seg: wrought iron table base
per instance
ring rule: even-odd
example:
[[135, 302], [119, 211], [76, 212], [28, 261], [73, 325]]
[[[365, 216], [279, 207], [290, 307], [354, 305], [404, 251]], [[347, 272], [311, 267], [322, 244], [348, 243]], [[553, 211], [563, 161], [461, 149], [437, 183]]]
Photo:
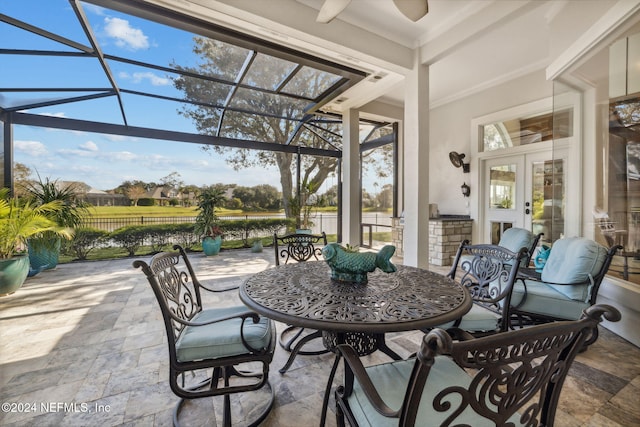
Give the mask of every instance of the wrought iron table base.
[[[317, 355], [324, 354], [330, 351], [329, 349], [303, 351], [302, 348], [305, 344], [314, 339], [322, 337], [322, 331], [315, 331], [299, 339], [299, 341], [292, 347], [293, 343], [298, 339], [305, 329], [294, 326], [289, 326], [280, 335], [281, 338], [279, 344], [284, 350], [290, 352], [290, 355], [287, 361], [279, 371], [283, 375], [291, 366], [297, 355]], [[294, 329], [298, 329], [292, 338], [285, 342], [282, 341], [283, 337], [288, 333], [293, 333]]]

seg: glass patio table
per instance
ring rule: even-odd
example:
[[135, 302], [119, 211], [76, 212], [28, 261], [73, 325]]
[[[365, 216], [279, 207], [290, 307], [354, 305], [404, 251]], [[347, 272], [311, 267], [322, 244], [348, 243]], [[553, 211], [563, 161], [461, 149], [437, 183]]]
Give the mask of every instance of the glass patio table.
[[423, 269], [399, 265], [395, 273], [385, 273], [377, 269], [368, 275], [368, 282], [364, 284], [345, 283], [331, 280], [329, 266], [321, 260], [301, 263], [282, 265], [259, 272], [246, 280], [240, 288], [240, 298], [244, 304], [261, 315], [286, 324], [323, 331], [323, 339], [325, 346], [336, 354], [325, 393], [320, 425], [324, 425], [331, 387], [340, 358], [335, 346], [345, 342], [355, 346], [361, 356], [380, 350], [394, 358], [400, 358], [385, 345], [384, 333], [425, 329], [449, 322], [462, 316], [471, 309], [472, 301], [466, 289], [455, 281], [440, 274]]

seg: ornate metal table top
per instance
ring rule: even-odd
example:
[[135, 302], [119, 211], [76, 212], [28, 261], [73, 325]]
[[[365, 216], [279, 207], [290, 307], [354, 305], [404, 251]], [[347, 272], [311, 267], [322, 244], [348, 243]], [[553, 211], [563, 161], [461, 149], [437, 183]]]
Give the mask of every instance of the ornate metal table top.
[[330, 267], [325, 262], [306, 262], [279, 266], [256, 274], [244, 282], [240, 289], [240, 298], [248, 307], [267, 317], [289, 324], [323, 330], [374, 332], [387, 332], [420, 329], [438, 325], [460, 317], [470, 309], [472, 302], [465, 288], [454, 281], [442, 275], [426, 270], [399, 265], [396, 273], [385, 273], [377, 270], [369, 274], [368, 284], [343, 283], [330, 280]]

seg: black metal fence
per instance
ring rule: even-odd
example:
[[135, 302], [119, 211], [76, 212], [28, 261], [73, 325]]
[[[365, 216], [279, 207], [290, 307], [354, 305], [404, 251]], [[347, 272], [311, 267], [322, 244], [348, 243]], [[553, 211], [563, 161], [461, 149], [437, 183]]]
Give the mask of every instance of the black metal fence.
[[[110, 232], [125, 226], [140, 225], [177, 224], [186, 223], [195, 223], [196, 216], [151, 217], [139, 216], [126, 216], [128, 217], [94, 218], [90, 218], [85, 221], [85, 226]], [[284, 215], [280, 216], [276, 215], [246, 215], [242, 216], [218, 216], [222, 220], [259, 219], [265, 219], [279, 217], [284, 217]]]
[[[195, 222], [195, 216], [150, 217], [140, 216], [129, 216], [125, 217], [97, 218], [91, 218], [85, 222], [85, 226], [111, 232], [121, 227], [135, 225], [146, 225], [192, 223]], [[362, 215], [363, 225], [365, 228], [362, 245], [367, 240], [371, 240], [370, 236], [372, 232], [385, 231], [389, 231], [391, 224], [391, 218], [385, 214], [375, 213], [366, 213]], [[337, 215], [333, 213], [325, 214], [315, 214], [311, 219], [313, 223], [312, 229], [315, 234], [323, 231], [329, 234], [337, 234]], [[267, 215], [219, 216], [223, 220], [254, 219], [283, 218], [284, 214], [271, 214]], [[382, 227], [381, 231], [378, 227]]]
[[125, 226], [140, 225], [176, 224], [185, 223], [195, 223], [195, 217], [193, 216], [179, 217], [155, 217], [133, 216], [126, 217], [98, 218], [91, 218], [85, 221], [84, 226], [110, 232]]

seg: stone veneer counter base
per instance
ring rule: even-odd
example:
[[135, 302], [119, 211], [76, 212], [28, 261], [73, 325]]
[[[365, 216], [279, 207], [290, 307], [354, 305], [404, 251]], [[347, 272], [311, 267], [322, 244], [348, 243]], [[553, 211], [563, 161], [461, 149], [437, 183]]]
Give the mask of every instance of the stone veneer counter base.
[[447, 266], [452, 264], [452, 258], [456, 253], [461, 241], [467, 239], [471, 241], [473, 220], [468, 216], [443, 215], [437, 218], [429, 219], [429, 263], [441, 266]]

